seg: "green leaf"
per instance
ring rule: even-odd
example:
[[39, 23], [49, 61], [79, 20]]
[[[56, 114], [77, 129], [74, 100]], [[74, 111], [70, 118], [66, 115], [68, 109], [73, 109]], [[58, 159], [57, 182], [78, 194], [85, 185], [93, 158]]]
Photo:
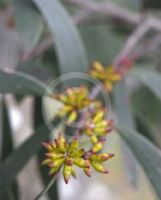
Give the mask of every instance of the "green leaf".
[[76, 28], [71, 18], [60, 2], [61, 1], [53, 0], [33, 0], [37, 6], [40, 10], [47, 22], [52, 35], [53, 35], [53, 40], [55, 44], [59, 61], [60, 67], [60, 72], [64, 74], [70, 72], [87, 72], [87, 68], [88, 64], [86, 57], [85, 51], [78, 33]]
[[117, 119], [119, 123], [127, 127], [128, 128], [135, 129], [135, 123], [132, 108], [131, 103], [130, 96], [127, 91], [127, 87], [125, 81], [123, 80], [115, 86], [113, 93], [115, 109], [117, 115]]
[[147, 70], [148, 69], [138, 68], [134, 68], [134, 69], [130, 71], [129, 75], [135, 78], [136, 78], [143, 84], [150, 89], [153, 94], [157, 96], [156, 97], [160, 100], [161, 100], [161, 75], [159, 73], [149, 69]]
[[[1, 162], [5, 161], [9, 155], [10, 155], [14, 148], [13, 143], [13, 133], [11, 127], [9, 116], [8, 109], [7, 111], [7, 106], [3, 97], [2, 102], [2, 108], [3, 114], [2, 112], [3, 117], [2, 124], [3, 133], [2, 138], [2, 151]], [[14, 181], [9, 188], [8, 188], [1, 193], [0, 191], [0, 198], [10, 199], [14, 199], [18, 200], [18, 186], [17, 181]]]
[[[133, 114], [132, 109], [131, 103], [130, 96], [127, 91], [127, 87], [124, 79], [121, 82], [116, 85], [113, 92], [114, 104], [117, 120], [120, 124], [130, 129], [135, 129], [135, 122]], [[134, 187], [137, 187], [138, 181], [138, 170], [137, 165], [134, 159], [134, 157], [132, 153], [129, 149], [127, 145], [123, 142], [121, 140], [122, 153], [124, 158], [126, 157], [129, 161], [128, 163], [124, 162], [124, 167], [126, 172], [127, 178], [128, 179], [130, 184]]]
[[31, 0], [13, 0], [13, 3], [15, 7], [16, 26], [21, 39], [25, 49], [28, 50], [30, 50], [34, 48], [37, 44], [41, 36], [44, 26], [43, 21], [40, 15], [36, 9], [35, 8]]
[[3, 140], [2, 147], [2, 155], [1, 160], [3, 161], [9, 156], [13, 149], [14, 148], [13, 145], [12, 130], [10, 124], [10, 120], [8, 114], [7, 108], [3, 98], [2, 102], [3, 114], [2, 112], [3, 118], [3, 122], [2, 126], [3, 130], [2, 142]]
[[11, 93], [23, 95], [36, 95], [40, 96], [44, 95], [45, 91], [47, 86], [42, 82], [35, 78], [24, 73], [17, 72], [15, 73], [9, 73], [2, 71], [0, 71], [0, 93]]
[[41, 146], [41, 142], [45, 140], [48, 136], [49, 131], [47, 127], [44, 125], [41, 126], [41, 127], [37, 129], [33, 135], [27, 140], [16, 150], [9, 156], [5, 162], [0, 165], [0, 191], [9, 186], [11, 182], [15, 179], [19, 171], [21, 171], [26, 164], [33, 155], [37, 153]]
[[[42, 107], [42, 99], [38, 97], [35, 98], [34, 113], [34, 126], [36, 127], [40, 126], [43, 122], [44, 121], [43, 118], [42, 113], [41, 115], [40, 111]], [[42, 180], [44, 184], [44, 187], [47, 186], [51, 179], [51, 178], [48, 174], [48, 170], [49, 170], [47, 166], [43, 166], [39, 165], [40, 172]], [[52, 189], [47, 191], [48, 197], [52, 200], [54, 196], [54, 200], [58, 200], [59, 199], [58, 196], [57, 187], [57, 183], [55, 180], [52, 186]], [[38, 162], [41, 163], [44, 159], [45, 151], [44, 147], [43, 149], [42, 147], [38, 153]], [[47, 141], [51, 140], [50, 139], [50, 138], [48, 135]]]
[[151, 141], [154, 143], [156, 143], [156, 139], [155, 136], [154, 131], [149, 120], [145, 118], [144, 114], [142, 114], [142, 112], [138, 110], [135, 111], [135, 116], [137, 124], [138, 131], [141, 133]]
[[151, 182], [155, 190], [159, 197], [160, 200], [161, 198], [161, 192], [160, 188], [161, 182], [161, 153], [159, 149], [156, 146], [143, 136], [138, 133], [138, 132], [130, 130], [126, 128], [119, 126], [118, 125], [118, 129], [122, 138], [124, 139], [131, 149], [140, 163], [146, 173], [147, 176]]

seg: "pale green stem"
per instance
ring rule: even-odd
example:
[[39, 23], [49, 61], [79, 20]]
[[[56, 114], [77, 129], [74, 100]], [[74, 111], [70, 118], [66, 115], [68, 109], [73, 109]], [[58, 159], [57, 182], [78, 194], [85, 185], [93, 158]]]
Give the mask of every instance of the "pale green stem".
[[55, 175], [51, 180], [47, 186], [32, 200], [40, 200], [38, 199], [42, 198], [42, 196], [46, 194], [52, 186], [54, 183], [56, 179], [57, 175], [56, 173]]

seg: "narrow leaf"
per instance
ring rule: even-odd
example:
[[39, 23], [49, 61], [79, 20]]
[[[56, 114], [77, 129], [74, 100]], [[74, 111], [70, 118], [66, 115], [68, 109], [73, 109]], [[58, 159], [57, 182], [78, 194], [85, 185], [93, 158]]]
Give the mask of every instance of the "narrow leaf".
[[131, 105], [130, 96], [127, 91], [127, 87], [124, 80], [118, 84], [116, 85], [113, 93], [114, 101], [115, 110], [117, 115], [117, 119], [119, 123], [129, 128], [130, 128], [134, 129], [135, 125], [134, 118]]
[[[43, 122], [44, 121], [43, 118], [42, 114], [40, 112], [42, 105], [42, 99], [38, 97], [35, 98], [34, 113], [34, 125], [35, 127], [39, 127]], [[43, 166], [39, 165], [39, 167], [43, 183], [44, 183], [44, 187], [50, 182], [51, 178], [48, 174], [49, 173], [48, 169], [49, 170], [47, 166]], [[50, 190], [46, 191], [48, 195], [49, 199], [51, 199], [52, 200], [54, 196], [54, 200], [58, 200], [57, 183], [55, 180], [52, 186], [52, 190]], [[45, 156], [45, 150], [44, 148], [40, 148], [40, 151], [38, 153], [38, 163], [40, 163], [44, 160]], [[50, 139], [50, 138], [48, 135], [47, 141], [51, 140]], [[44, 194], [43, 191], [42, 193]], [[41, 196], [41, 193], [40, 194]]]
[[9, 156], [5, 162], [0, 165], [0, 191], [9, 186], [12, 181], [16, 178], [16, 176], [20, 170], [22, 170], [25, 165], [32, 156], [36, 153], [37, 153], [41, 146], [41, 142], [45, 140], [47, 137], [49, 132], [48, 128], [44, 125], [41, 126], [41, 127], [37, 129], [36, 133], [34, 134], [27, 140], [16, 150]]
[[120, 126], [118, 126], [118, 130], [119, 130], [121, 136], [126, 142], [135, 155], [138, 160], [145, 171], [147, 176], [151, 182], [160, 199], [161, 199], [161, 192], [160, 188], [161, 182], [161, 152], [156, 146], [143, 136], [137, 132]]
[[0, 71], [0, 93], [11, 93], [25, 95], [36, 95], [40, 96], [44, 95], [45, 91], [47, 86], [42, 82], [35, 78], [24, 73], [17, 72], [15, 73], [10, 73], [2, 71]]
[[47, 22], [50, 29], [51, 33], [53, 36], [53, 40], [56, 47], [58, 57], [60, 65], [60, 72], [64, 74], [70, 72], [86, 72], [87, 70], [88, 63], [86, 57], [85, 51], [78, 33], [76, 28], [71, 18], [60, 2], [61, 1], [55, 0], [33, 0], [37, 6], [40, 10]]
[[161, 100], [161, 75], [157, 72], [153, 70], [140, 68], [135, 68], [128, 74], [131, 76], [138, 79], [140, 82], [150, 89], [153, 94], [156, 95], [159, 100]]
[[34, 6], [31, 0], [13, 0], [13, 3], [15, 7], [16, 26], [21, 39], [25, 49], [28, 50], [30, 50], [34, 48], [38, 42], [41, 36], [43, 30], [44, 24], [43, 26], [43, 21], [40, 15]]
[[[125, 81], [125, 79], [118, 84], [116, 86], [113, 93], [115, 110], [117, 118], [117, 121], [124, 126], [131, 129], [135, 129], [135, 122], [133, 114], [131, 105], [130, 96], [127, 91], [127, 87]], [[127, 179], [128, 179], [130, 184], [134, 187], [136, 187], [138, 182], [138, 172], [137, 165], [134, 159], [132, 158], [134, 157], [130, 150], [124, 141], [122, 141], [122, 152], [124, 160], [126, 160], [125, 157], [128, 158], [129, 162], [128, 163], [124, 162], [124, 166], [126, 170]]]
[[[7, 106], [3, 97], [2, 98], [2, 112], [3, 110], [2, 117], [2, 131], [3, 129], [2, 136], [2, 149], [1, 162], [5, 161], [9, 155], [10, 155], [14, 148], [13, 143], [13, 134], [10, 122], [9, 115], [7, 108]], [[16, 179], [8, 188], [1, 193], [0, 191], [0, 198], [11, 199], [19, 199], [18, 196], [18, 185]], [[10, 198], [11, 197], [13, 198]]]

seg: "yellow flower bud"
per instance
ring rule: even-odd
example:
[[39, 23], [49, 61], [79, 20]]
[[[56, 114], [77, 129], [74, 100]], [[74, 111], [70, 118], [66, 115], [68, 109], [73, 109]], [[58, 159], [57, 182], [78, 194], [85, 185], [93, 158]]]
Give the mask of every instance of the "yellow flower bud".
[[70, 123], [74, 122], [77, 118], [77, 116], [78, 116], [76, 111], [72, 111], [68, 117], [68, 123]]
[[90, 137], [91, 142], [95, 144], [96, 142], [97, 144], [98, 140], [97, 136], [93, 135], [94, 136]]
[[96, 124], [97, 129], [98, 128], [104, 128], [108, 125], [108, 121], [106, 120], [101, 119], [103, 120]]
[[118, 71], [115, 70], [113, 66], [110, 66], [106, 68], [104, 68], [102, 64], [98, 62], [94, 62], [92, 68], [91, 72], [91, 76], [93, 76], [93, 77], [98, 79], [98, 80], [102, 81], [102, 82], [107, 90], [108, 92], [112, 91], [113, 87], [113, 83], [121, 80], [122, 76], [121, 75]]
[[61, 94], [59, 97], [60, 101], [64, 103], [66, 103], [68, 101], [68, 97], [65, 95]]
[[79, 144], [78, 140], [74, 139], [74, 141], [73, 139], [68, 148], [69, 153], [70, 152], [72, 152], [78, 148]]
[[44, 165], [48, 165], [47, 164], [51, 163], [51, 159], [46, 159], [40, 164]]
[[113, 154], [103, 153], [105, 154], [99, 154], [97, 155], [95, 154], [90, 157], [91, 160], [99, 162], [103, 162], [113, 157], [115, 155]]
[[82, 159], [84, 158], [80, 158], [78, 157], [77, 159], [77, 156], [74, 160], [74, 164], [81, 168], [87, 168], [91, 165], [89, 165], [89, 161]]
[[55, 159], [59, 159], [64, 157], [64, 155], [60, 153], [58, 154], [50, 152], [51, 153], [46, 153], [45, 155], [50, 158]]
[[91, 161], [91, 165], [96, 169], [96, 171], [103, 173], [109, 173], [108, 170], [105, 169], [103, 165], [98, 162], [94, 161]]
[[65, 153], [66, 151], [66, 146], [64, 141], [58, 139], [56, 140], [55, 138], [55, 142], [57, 146], [56, 150], [60, 152], [61, 153]]
[[85, 151], [84, 149], [81, 149], [77, 150], [73, 152], [72, 153], [73, 156], [76, 157], [82, 157], [84, 155]]
[[66, 185], [67, 184], [72, 173], [72, 166], [70, 166], [64, 165], [63, 174]]
[[98, 151], [102, 150], [103, 146], [103, 143], [101, 142], [99, 142], [95, 144], [92, 149], [92, 152], [95, 153], [100, 152]]
[[56, 168], [55, 166], [55, 168], [51, 168], [49, 172], [49, 175], [53, 175], [59, 171], [60, 167]]
[[51, 144], [43, 142], [42, 144], [48, 151], [52, 151], [53, 150], [53, 146], [52, 148]]
[[76, 173], [73, 167], [72, 166], [72, 170], [71, 174], [76, 180], [77, 176], [76, 178]]
[[96, 60], [93, 64], [93, 66], [96, 70], [100, 72], [104, 72], [104, 69], [101, 63], [97, 61]]
[[94, 129], [94, 133], [96, 133], [98, 135], [104, 135], [104, 134], [106, 130], [105, 128], [96, 128]]
[[53, 161], [54, 162], [50, 164], [50, 167], [58, 168], [62, 165], [64, 164], [65, 160], [65, 158], [59, 158], [61, 159], [57, 159]]
[[106, 88], [109, 92], [111, 92], [113, 88], [113, 86], [111, 82], [112, 81], [106, 81], [104, 84]]
[[56, 95], [55, 94], [55, 98], [63, 103], [63, 106], [59, 109], [58, 114], [61, 117], [66, 117], [68, 123], [72, 123], [77, 120], [79, 114], [79, 110], [80, 111], [86, 107], [90, 105], [95, 103], [97, 101], [89, 99], [89, 92], [87, 88], [83, 87], [82, 87], [75, 88], [68, 88], [65, 92], [64, 94], [58, 95], [60, 94]]
[[99, 120], [103, 120], [102, 119], [105, 114], [105, 112], [104, 111], [100, 111], [99, 113], [98, 111], [93, 120], [93, 123], [97, 123], [101, 121]]

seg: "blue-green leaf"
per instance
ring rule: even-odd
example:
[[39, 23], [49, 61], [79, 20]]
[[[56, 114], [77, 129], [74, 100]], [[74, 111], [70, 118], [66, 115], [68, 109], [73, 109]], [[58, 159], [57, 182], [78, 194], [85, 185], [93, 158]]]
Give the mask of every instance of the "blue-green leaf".
[[161, 100], [161, 75], [157, 72], [153, 70], [140, 68], [137, 67], [130, 71], [129, 75], [135, 78], [141, 82], [143, 84], [150, 89], [153, 94], [157, 96], [156, 97], [160, 100]]
[[76, 28], [71, 18], [61, 3], [57, 0], [33, 0], [37, 6], [40, 10], [47, 22], [52, 35], [53, 35], [53, 41], [56, 47], [58, 58], [59, 59], [60, 69], [61, 73], [76, 72], [87, 72], [87, 68], [88, 64], [85, 53], [84, 48]]
[[0, 71], [0, 93], [11, 93], [25, 95], [36, 95], [40, 96], [44, 95], [46, 89], [46, 85], [42, 82], [35, 78], [24, 73], [17, 72], [15, 73], [9, 73], [2, 71]]
[[[113, 93], [115, 110], [116, 114], [117, 120], [121, 125], [126, 127], [130, 129], [135, 129], [135, 122], [133, 114], [132, 109], [131, 103], [130, 96], [127, 91], [127, 87], [125, 83], [125, 80], [123, 80], [115, 86]], [[126, 170], [127, 179], [128, 179], [130, 184], [134, 187], [136, 187], [138, 182], [138, 172], [137, 165], [134, 159], [133, 160], [133, 155], [126, 144], [123, 141], [122, 143], [122, 151], [123, 157], [128, 157], [129, 162], [128, 164], [124, 162], [124, 166]]]
[[35, 131], [36, 133], [34, 134], [27, 140], [4, 161], [0, 166], [0, 191], [9, 186], [16, 177], [19, 171], [21, 171], [30, 158], [36, 153], [37, 153], [41, 146], [41, 142], [43, 142], [48, 136], [49, 131], [47, 127], [44, 125], [43, 125]]
[[130, 148], [133, 152], [143, 168], [147, 176], [151, 182], [155, 190], [158, 195], [159, 199], [161, 199], [161, 191], [160, 187], [161, 183], [161, 152], [156, 146], [143, 136], [137, 132], [132, 130], [130, 130], [121, 126], [119, 126], [118, 129], [122, 138], [124, 139]]
[[41, 36], [44, 26], [41, 16], [35, 8], [31, 0], [13, 0], [13, 3], [15, 7], [15, 11], [16, 25], [21, 40], [26, 50], [30, 50], [34, 48], [38, 42]]

